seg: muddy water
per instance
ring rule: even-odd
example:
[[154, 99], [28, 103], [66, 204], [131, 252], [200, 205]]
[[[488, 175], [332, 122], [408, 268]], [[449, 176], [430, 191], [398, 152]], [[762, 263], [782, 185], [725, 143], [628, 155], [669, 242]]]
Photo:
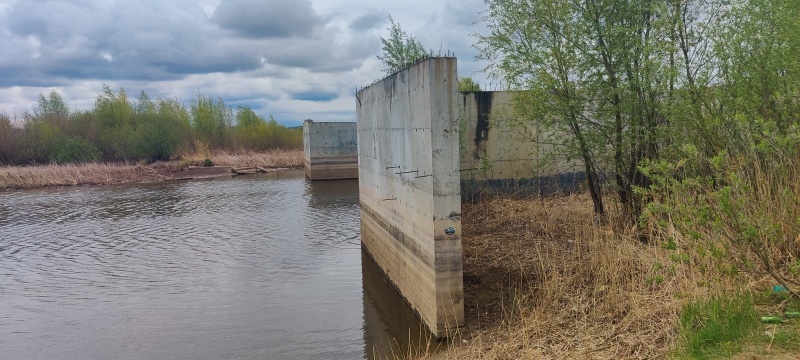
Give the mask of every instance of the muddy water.
[[407, 347], [408, 339], [428, 341], [417, 320], [362, 251], [360, 250], [357, 181], [307, 182], [301, 171], [221, 180], [41, 190], [0, 193], [0, 359], [342, 359], [371, 358], [374, 353], [390, 351], [391, 344]]

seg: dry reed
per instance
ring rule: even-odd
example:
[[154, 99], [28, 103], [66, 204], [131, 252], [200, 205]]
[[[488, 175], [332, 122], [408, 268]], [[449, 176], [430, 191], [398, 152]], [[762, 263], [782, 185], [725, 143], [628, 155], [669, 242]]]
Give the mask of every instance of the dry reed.
[[253, 167], [258, 166], [266, 168], [298, 168], [303, 166], [303, 161], [304, 157], [302, 149], [293, 149], [289, 150], [274, 150], [263, 152], [246, 151], [234, 152], [218, 151], [210, 153], [205, 151], [197, 151], [193, 153], [185, 154], [182, 159], [192, 164], [201, 164], [204, 160], [208, 158], [217, 166], [223, 166], [240, 167], [249, 166]]
[[277, 150], [262, 153], [254, 152], [228, 153], [223, 151], [208, 154], [196, 153], [183, 156], [181, 161], [162, 162], [151, 164], [107, 163], [74, 164], [66, 165], [10, 166], [0, 167], [0, 190], [17, 189], [29, 189], [59, 186], [94, 185], [148, 182], [165, 180], [180, 177], [179, 173], [185, 169], [187, 165], [202, 164], [207, 157], [217, 166], [243, 167], [250, 166], [259, 166], [265, 168], [296, 168], [303, 165], [303, 150]]
[[[638, 359], [666, 357], [675, 345], [678, 332], [678, 315], [684, 302], [737, 288], [743, 283], [747, 286], [763, 285], [765, 276], [754, 274], [749, 279], [733, 278], [715, 270], [709, 259], [700, 257], [689, 251], [661, 246], [657, 239], [650, 244], [642, 243], [634, 228], [598, 224], [593, 221], [591, 201], [586, 194], [533, 200], [492, 199], [476, 204], [464, 204], [462, 215], [463, 228], [465, 310], [468, 323], [454, 346], [431, 357], [446, 359], [526, 359], [547, 358], [572, 359]], [[610, 224], [622, 224], [611, 214]], [[658, 238], [671, 236], [680, 239], [676, 234], [659, 234]]]
[[93, 185], [131, 183], [163, 180], [170, 177], [176, 172], [182, 171], [179, 163], [159, 163], [148, 165], [140, 165], [123, 163], [113, 164], [90, 163], [91, 164], [21, 166], [0, 167], [0, 189], [28, 189], [58, 186]]

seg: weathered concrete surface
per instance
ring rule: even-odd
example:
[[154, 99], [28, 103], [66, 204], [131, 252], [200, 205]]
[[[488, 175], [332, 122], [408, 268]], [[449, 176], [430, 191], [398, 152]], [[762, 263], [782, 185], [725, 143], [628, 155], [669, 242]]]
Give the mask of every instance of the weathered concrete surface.
[[359, 187], [361, 208], [362, 245], [436, 337], [445, 337], [464, 322], [460, 210], [461, 206], [459, 165], [456, 58], [436, 58], [426, 60], [361, 90], [356, 97], [358, 126], [359, 170]]
[[584, 184], [580, 162], [567, 160], [565, 156], [560, 156], [559, 149], [552, 145], [558, 134], [543, 132], [537, 122], [530, 120], [520, 121], [513, 112], [513, 92], [493, 91], [480, 91], [459, 93], [459, 113], [461, 125], [460, 152], [460, 160], [462, 187], [462, 195], [466, 198], [474, 197], [478, 193], [483, 191], [508, 193], [525, 195], [534, 194], [544, 194], [562, 191], [569, 192]]
[[310, 120], [306, 120], [303, 125], [304, 147], [304, 165], [306, 176], [312, 180], [351, 179], [358, 178], [357, 135], [357, 124], [353, 122], [317, 122]]

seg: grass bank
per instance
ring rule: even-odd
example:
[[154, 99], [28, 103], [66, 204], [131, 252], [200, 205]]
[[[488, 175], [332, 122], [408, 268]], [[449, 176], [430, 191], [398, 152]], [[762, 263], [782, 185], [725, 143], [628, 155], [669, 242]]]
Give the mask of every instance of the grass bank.
[[[757, 267], [732, 272], [722, 259], [704, 254], [697, 245], [677, 234], [660, 233], [643, 242], [634, 229], [593, 222], [592, 204], [587, 194], [532, 200], [491, 199], [477, 204], [464, 204], [462, 211], [466, 327], [450, 348], [431, 357], [439, 359], [585, 359], [702, 358], [797, 358], [800, 353], [798, 320], [783, 315], [797, 308], [798, 303], [784, 294], [773, 294], [774, 280]], [[777, 316], [780, 321], [770, 324], [760, 322], [760, 316]], [[617, 224], [613, 212], [608, 224]]]
[[[115, 163], [96, 163], [61, 165], [15, 166], [0, 167], [0, 190], [23, 189], [30, 189], [59, 186], [93, 185], [135, 183], [172, 180], [186, 177], [187, 173], [194, 171], [193, 167], [210, 164], [221, 167], [295, 168], [303, 166], [303, 150], [275, 150], [266, 152], [244, 152], [234, 153], [222, 151], [189, 154], [182, 156], [180, 160], [147, 164]], [[217, 172], [225, 172], [224, 168]]]

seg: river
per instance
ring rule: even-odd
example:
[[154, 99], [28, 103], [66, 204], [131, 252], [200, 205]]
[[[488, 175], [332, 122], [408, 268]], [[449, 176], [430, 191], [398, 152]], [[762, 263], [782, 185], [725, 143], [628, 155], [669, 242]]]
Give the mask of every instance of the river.
[[49, 189], [0, 193], [0, 359], [358, 359], [391, 352], [390, 345], [403, 348], [429, 340], [417, 319], [360, 247], [358, 184], [356, 180], [309, 182], [300, 171], [263, 175], [199, 181]]

